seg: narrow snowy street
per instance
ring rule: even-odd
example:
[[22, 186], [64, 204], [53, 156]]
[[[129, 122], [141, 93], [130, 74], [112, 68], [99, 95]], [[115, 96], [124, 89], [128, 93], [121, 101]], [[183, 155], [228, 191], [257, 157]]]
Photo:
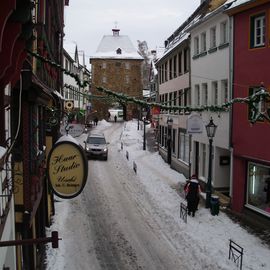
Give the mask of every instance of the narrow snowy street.
[[[202, 205], [194, 218], [189, 217], [186, 224], [179, 216], [179, 204], [185, 200], [179, 196], [175, 189], [179, 183], [185, 182], [184, 176], [173, 170], [164, 162], [158, 154], [142, 150], [142, 131], [137, 129], [136, 120], [125, 123], [108, 123], [102, 120], [92, 131], [102, 131], [110, 143], [108, 161], [89, 160], [89, 171], [88, 180], [84, 190], [78, 197], [70, 200], [56, 199], [56, 213], [53, 224], [47, 234], [56, 229], [59, 233], [60, 240], [58, 249], [52, 249], [50, 245], [47, 246], [47, 270], [75, 269], [82, 270], [92, 269], [129, 270], [138, 269], [153, 270], [166, 269], [172, 270], [181, 269], [237, 269], [236, 264], [228, 260], [229, 239], [233, 239], [244, 248], [243, 269], [270, 269], [270, 254], [268, 246], [233, 222], [222, 212], [217, 216], [213, 216]], [[82, 145], [86, 134], [78, 139]], [[137, 166], [137, 173], [133, 171], [134, 161]]]

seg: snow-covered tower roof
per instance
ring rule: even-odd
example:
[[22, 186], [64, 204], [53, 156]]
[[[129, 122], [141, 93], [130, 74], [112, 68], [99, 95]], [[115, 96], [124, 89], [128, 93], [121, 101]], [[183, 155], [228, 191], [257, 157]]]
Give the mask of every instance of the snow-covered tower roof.
[[96, 53], [90, 58], [93, 59], [98, 59], [96, 58], [105, 59], [113, 59], [111, 58], [120, 59], [128, 59], [143, 60], [143, 57], [139, 55], [139, 54], [135, 48], [131, 41], [127, 35], [120, 35], [120, 30], [118, 29], [112, 29], [113, 34], [111, 35], [104, 35], [98, 47]]

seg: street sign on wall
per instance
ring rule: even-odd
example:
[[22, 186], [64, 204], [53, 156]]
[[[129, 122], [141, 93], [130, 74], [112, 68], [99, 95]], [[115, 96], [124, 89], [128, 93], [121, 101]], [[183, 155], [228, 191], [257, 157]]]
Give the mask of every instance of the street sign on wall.
[[203, 123], [201, 118], [200, 115], [195, 113], [190, 115], [187, 120], [187, 133], [189, 134], [193, 134], [202, 133], [203, 131]]

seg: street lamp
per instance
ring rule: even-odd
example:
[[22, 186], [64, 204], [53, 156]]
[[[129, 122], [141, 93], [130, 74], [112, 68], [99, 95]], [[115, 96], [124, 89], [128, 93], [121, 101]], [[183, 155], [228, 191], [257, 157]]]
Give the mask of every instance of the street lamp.
[[206, 126], [205, 125], [207, 134], [209, 141], [209, 163], [208, 174], [208, 178], [206, 188], [206, 202], [205, 206], [206, 208], [210, 208], [210, 203], [212, 192], [212, 147], [213, 139], [215, 135], [217, 127], [218, 126], [214, 124], [213, 121], [212, 117], [211, 117], [210, 121]]
[[137, 129], [138, 130], [139, 130], [139, 126], [140, 116], [140, 111], [138, 107], [137, 112], [138, 116]]
[[146, 150], [146, 122], [147, 124], [146, 118], [147, 112], [145, 111], [142, 112], [143, 116], [143, 125], [144, 123], [143, 127], [144, 125], [143, 136], [143, 150]]
[[172, 138], [171, 140], [172, 135], [171, 133], [173, 122], [173, 118], [169, 117], [167, 119], [168, 132], [167, 141], [168, 152], [167, 150], [167, 163], [170, 164], [171, 164], [171, 142]]

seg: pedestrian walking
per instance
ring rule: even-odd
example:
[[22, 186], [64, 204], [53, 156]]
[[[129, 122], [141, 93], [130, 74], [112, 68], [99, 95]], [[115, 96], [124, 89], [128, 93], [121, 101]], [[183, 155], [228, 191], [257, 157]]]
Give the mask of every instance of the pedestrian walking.
[[117, 122], [117, 116], [115, 114], [114, 119], [114, 121]]
[[95, 116], [94, 121], [95, 126], [97, 126], [98, 122], [98, 117], [96, 117]]
[[191, 215], [191, 213], [193, 217], [195, 216], [195, 212], [197, 211], [200, 198], [200, 194], [201, 190], [199, 183], [199, 182], [196, 175], [192, 175], [191, 180], [186, 184], [185, 189], [186, 197], [187, 201], [188, 215]]

